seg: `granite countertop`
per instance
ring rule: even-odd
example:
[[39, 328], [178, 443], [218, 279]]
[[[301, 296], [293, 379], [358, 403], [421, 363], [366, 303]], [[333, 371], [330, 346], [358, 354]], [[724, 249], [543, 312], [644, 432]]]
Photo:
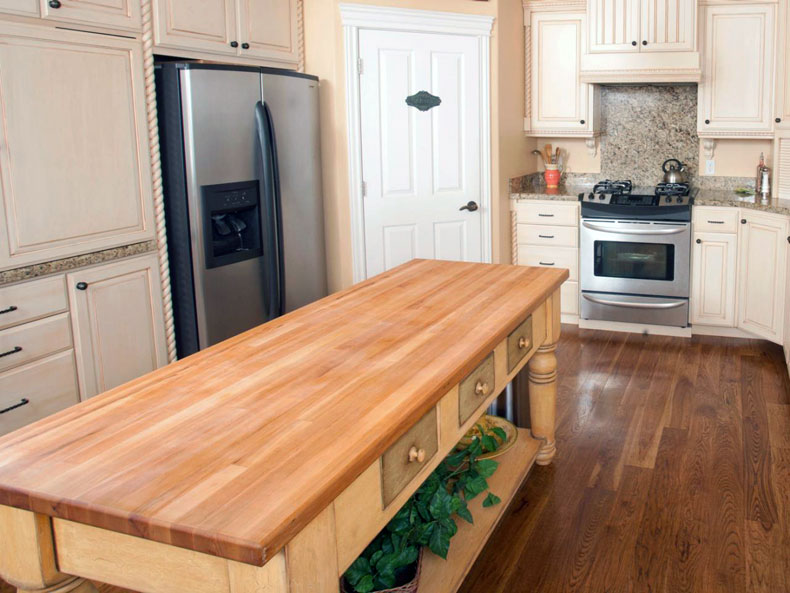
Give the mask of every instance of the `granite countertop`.
[[558, 188], [548, 188], [543, 184], [537, 184], [530, 188], [523, 189], [522, 191], [511, 193], [510, 197], [514, 200], [542, 200], [565, 201], [578, 201], [579, 194], [591, 191], [592, 185], [577, 185], [561, 183]]
[[786, 199], [771, 199], [768, 203], [764, 204], [755, 196], [743, 196], [738, 194], [731, 190], [700, 190], [695, 199], [694, 205], [699, 206], [740, 207], [790, 216], [790, 200]]

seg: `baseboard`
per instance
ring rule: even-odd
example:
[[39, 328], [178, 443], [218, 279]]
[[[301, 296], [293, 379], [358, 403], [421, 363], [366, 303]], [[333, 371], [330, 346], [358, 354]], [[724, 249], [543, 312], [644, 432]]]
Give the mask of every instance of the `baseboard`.
[[631, 333], [637, 333], [690, 338], [692, 335], [692, 327], [685, 328], [677, 327], [609, 321], [603, 321], [579, 319], [578, 324], [580, 328]]
[[579, 315], [561, 313], [561, 323], [566, 324], [579, 325]]

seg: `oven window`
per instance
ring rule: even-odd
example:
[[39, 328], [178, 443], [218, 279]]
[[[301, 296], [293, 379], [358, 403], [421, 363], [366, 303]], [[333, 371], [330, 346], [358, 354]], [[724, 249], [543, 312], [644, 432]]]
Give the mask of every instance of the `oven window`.
[[674, 281], [674, 256], [675, 246], [671, 244], [637, 243], [614, 241], [595, 241], [595, 277], [602, 277], [670, 281]]

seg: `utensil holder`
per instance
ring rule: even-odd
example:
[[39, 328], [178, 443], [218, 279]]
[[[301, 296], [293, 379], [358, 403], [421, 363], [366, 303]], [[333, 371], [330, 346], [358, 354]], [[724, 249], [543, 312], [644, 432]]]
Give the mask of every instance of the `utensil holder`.
[[546, 183], [547, 188], [557, 188], [559, 184], [561, 174], [559, 170], [559, 165], [555, 164], [545, 164], [544, 178]]

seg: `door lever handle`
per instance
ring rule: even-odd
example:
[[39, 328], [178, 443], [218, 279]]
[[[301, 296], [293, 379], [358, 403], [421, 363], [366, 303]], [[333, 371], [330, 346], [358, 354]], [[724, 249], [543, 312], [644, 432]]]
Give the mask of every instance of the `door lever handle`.
[[478, 207], [477, 203], [473, 201], [469, 201], [468, 203], [460, 208], [459, 209], [460, 211], [467, 210], [471, 212], [477, 211], [479, 207]]

